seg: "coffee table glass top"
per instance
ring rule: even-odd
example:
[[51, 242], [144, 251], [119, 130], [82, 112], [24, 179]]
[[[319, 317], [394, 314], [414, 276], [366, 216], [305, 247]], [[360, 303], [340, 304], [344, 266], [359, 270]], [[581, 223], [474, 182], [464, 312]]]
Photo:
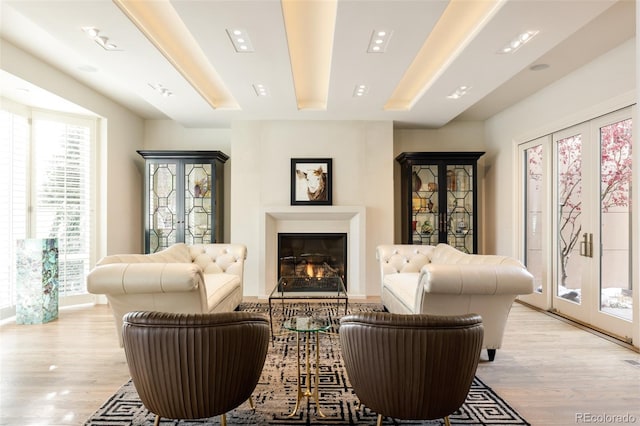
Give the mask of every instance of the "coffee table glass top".
[[347, 298], [346, 290], [342, 278], [338, 276], [334, 277], [292, 277], [286, 276], [280, 278], [271, 293], [268, 299], [290, 299], [288, 298], [303, 299], [307, 298], [314, 299], [328, 298], [332, 299], [341, 298]]
[[283, 327], [288, 330], [298, 332], [316, 332], [327, 331], [330, 327], [330, 320], [326, 317], [320, 317], [300, 316], [296, 316], [298, 317], [293, 317], [283, 322]]

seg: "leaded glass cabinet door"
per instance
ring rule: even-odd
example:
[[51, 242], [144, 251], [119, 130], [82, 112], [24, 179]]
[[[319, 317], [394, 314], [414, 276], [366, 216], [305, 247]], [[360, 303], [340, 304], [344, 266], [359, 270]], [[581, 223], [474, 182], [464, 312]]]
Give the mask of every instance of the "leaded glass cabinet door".
[[412, 188], [411, 209], [411, 235], [410, 242], [415, 244], [436, 245], [440, 239], [441, 230], [439, 188], [439, 171], [437, 165], [413, 165], [411, 168], [411, 184]]
[[446, 242], [450, 245], [466, 253], [473, 253], [477, 252], [475, 241], [476, 224], [475, 215], [476, 206], [474, 200], [475, 190], [475, 179], [474, 166], [467, 164], [446, 164], [446, 188], [447, 206], [445, 219], [446, 223]]
[[152, 253], [162, 250], [176, 243], [194, 244], [223, 242], [223, 165], [229, 157], [219, 151], [137, 151], [146, 160], [145, 201], [145, 253]]
[[396, 159], [401, 165], [401, 190], [402, 230], [401, 235], [403, 244], [422, 244], [435, 245], [439, 243], [447, 243], [464, 252], [477, 253], [477, 162], [483, 152], [410, 152], [399, 155]]
[[147, 167], [148, 173], [149, 190], [147, 191], [148, 203], [148, 208], [146, 214], [149, 225], [148, 230], [147, 241], [148, 247], [147, 252], [155, 252], [176, 243], [178, 239], [178, 234], [177, 177], [177, 170], [178, 166], [177, 162], [150, 162]]
[[188, 244], [207, 243], [212, 241], [212, 235], [213, 225], [211, 222], [213, 209], [212, 196], [214, 191], [210, 184], [215, 180], [212, 178], [213, 166], [209, 163], [186, 163], [184, 167], [184, 191], [185, 195], [184, 200], [184, 242]]

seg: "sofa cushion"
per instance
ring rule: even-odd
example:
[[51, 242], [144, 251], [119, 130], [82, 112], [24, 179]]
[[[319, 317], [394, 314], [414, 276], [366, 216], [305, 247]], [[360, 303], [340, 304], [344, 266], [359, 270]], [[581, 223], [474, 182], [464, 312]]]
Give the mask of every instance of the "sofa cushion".
[[413, 311], [416, 299], [416, 293], [419, 282], [419, 273], [407, 272], [406, 273], [394, 274], [389, 274], [384, 277], [383, 287], [406, 307], [408, 311]]
[[207, 295], [207, 303], [210, 311], [222, 301], [235, 291], [240, 288], [240, 279], [237, 275], [224, 273], [204, 274], [205, 287]]

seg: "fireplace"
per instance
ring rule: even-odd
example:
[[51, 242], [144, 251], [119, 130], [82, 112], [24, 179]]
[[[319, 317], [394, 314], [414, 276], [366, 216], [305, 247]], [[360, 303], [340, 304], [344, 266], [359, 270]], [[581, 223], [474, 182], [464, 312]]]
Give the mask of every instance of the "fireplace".
[[[272, 206], [262, 207], [259, 226], [260, 247], [264, 247], [264, 256], [259, 256], [258, 263], [258, 275], [256, 279], [260, 297], [267, 298], [279, 281], [278, 241], [280, 233], [343, 233], [347, 235], [347, 252], [346, 256], [344, 280], [348, 281], [348, 293], [350, 297], [367, 297], [366, 274], [367, 261], [366, 214], [367, 209], [363, 206]], [[376, 274], [375, 263], [372, 274]]]
[[320, 280], [324, 277], [342, 277], [346, 290], [347, 286], [347, 233], [278, 233], [278, 280], [282, 277], [296, 277], [305, 278], [312, 277]]

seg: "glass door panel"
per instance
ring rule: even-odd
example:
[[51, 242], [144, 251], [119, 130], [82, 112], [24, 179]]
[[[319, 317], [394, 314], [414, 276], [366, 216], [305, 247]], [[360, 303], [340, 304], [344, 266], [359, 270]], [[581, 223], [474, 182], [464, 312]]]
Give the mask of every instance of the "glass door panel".
[[176, 187], [177, 185], [177, 164], [173, 163], [150, 163], [148, 172], [150, 177], [151, 187], [149, 192], [150, 254], [168, 247], [176, 243], [178, 230], [177, 229], [178, 215]]
[[593, 249], [598, 243], [594, 239], [594, 221], [597, 217], [594, 189], [598, 188], [591, 183], [598, 174], [594, 167], [597, 163], [590, 137], [589, 124], [585, 123], [562, 131], [553, 135], [554, 156], [554, 200], [555, 204], [554, 215], [554, 231], [552, 237], [554, 247], [553, 282], [552, 305], [557, 312], [588, 324], [591, 318], [593, 299], [592, 288], [596, 281], [596, 272]]
[[473, 228], [473, 216], [475, 213], [473, 210], [473, 167], [469, 165], [447, 165], [446, 171], [447, 183], [447, 215], [446, 219], [447, 229], [447, 240], [450, 245], [466, 253], [473, 253], [473, 234], [475, 231]]
[[211, 187], [212, 177], [212, 164], [196, 164], [186, 163], [184, 166], [185, 180], [184, 178], [185, 186], [184, 215], [185, 219], [184, 236], [184, 240], [186, 244], [195, 244], [210, 243], [212, 240], [211, 234], [212, 228], [211, 220], [212, 216], [212, 197], [214, 189]]
[[437, 165], [418, 165], [412, 167], [412, 240], [413, 244], [435, 245], [439, 242], [438, 235], [441, 232], [438, 212], [440, 211], [439, 206], [439, 177]]
[[632, 167], [631, 146], [631, 119], [621, 121], [600, 127], [599, 131], [600, 147], [600, 226], [601, 236], [599, 302], [599, 309], [604, 313], [632, 321], [631, 248], [631, 212], [630, 208]]
[[522, 233], [521, 256], [525, 265], [534, 278], [534, 288], [531, 294], [518, 296], [518, 299], [541, 309], [547, 310], [552, 308], [552, 298], [554, 294], [551, 288], [553, 268], [551, 264], [551, 252], [555, 253], [549, 246], [553, 215], [549, 206], [553, 205], [550, 198], [552, 177], [551, 154], [552, 139], [550, 135], [523, 144], [519, 147], [520, 169], [520, 186], [522, 190], [520, 197], [520, 226]]
[[557, 197], [557, 259], [556, 296], [577, 304], [581, 304], [583, 287], [582, 276], [584, 263], [580, 250], [584, 248], [583, 233], [583, 174], [582, 159], [583, 155], [582, 134], [577, 134], [556, 141], [556, 155], [557, 177], [556, 189]]
[[539, 144], [524, 150], [525, 188], [525, 263], [529, 271], [534, 277], [534, 292], [542, 294], [546, 291], [543, 285], [545, 274], [544, 261], [543, 234], [545, 218], [543, 214], [544, 180], [544, 169], [543, 144]]

